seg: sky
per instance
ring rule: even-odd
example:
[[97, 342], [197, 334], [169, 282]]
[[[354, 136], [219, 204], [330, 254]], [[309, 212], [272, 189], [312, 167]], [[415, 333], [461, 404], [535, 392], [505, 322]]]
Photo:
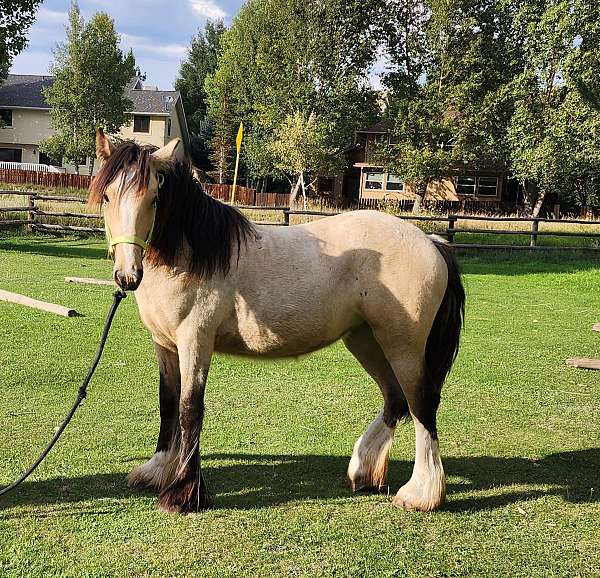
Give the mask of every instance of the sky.
[[[121, 36], [121, 47], [125, 50], [132, 48], [138, 65], [147, 75], [146, 83], [167, 91], [172, 89], [181, 61], [185, 56], [191, 39], [199, 29], [203, 29], [207, 19], [222, 19], [229, 25], [244, 0], [79, 0], [79, 7], [86, 21], [96, 12], [105, 10], [115, 21], [117, 30]], [[48, 74], [53, 50], [57, 43], [64, 40], [70, 0], [44, 0], [37, 12], [36, 20], [30, 29], [28, 47], [14, 59], [10, 73], [15, 74]]]

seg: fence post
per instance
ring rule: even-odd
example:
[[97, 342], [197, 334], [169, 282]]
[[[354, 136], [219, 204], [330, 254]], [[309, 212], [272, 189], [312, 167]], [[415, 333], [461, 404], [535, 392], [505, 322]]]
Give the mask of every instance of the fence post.
[[536, 217], [532, 221], [531, 236], [530, 243], [530, 247], [535, 247], [537, 243], [537, 235], [539, 227], [539, 221]]
[[284, 215], [284, 224], [285, 226], [289, 226], [290, 224], [290, 217], [289, 210], [285, 210], [283, 211]]
[[32, 227], [35, 221], [35, 205], [34, 201], [35, 197], [34, 195], [28, 195], [27, 200], [28, 198], [28, 206], [29, 210], [27, 214], [27, 218], [28, 222], [27, 229], [28, 232], [32, 232], [33, 228]]
[[454, 243], [454, 233], [455, 225], [457, 218], [456, 216], [450, 215], [448, 217], [448, 222], [447, 239], [449, 243]]

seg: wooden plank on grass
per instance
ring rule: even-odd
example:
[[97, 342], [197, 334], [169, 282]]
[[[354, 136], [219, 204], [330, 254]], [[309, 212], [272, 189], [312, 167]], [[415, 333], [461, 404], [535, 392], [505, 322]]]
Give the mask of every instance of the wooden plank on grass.
[[65, 282], [70, 283], [85, 284], [100, 285], [104, 285], [113, 286], [114, 284], [112, 281], [103, 279], [88, 278], [74, 277], [65, 277]]
[[566, 363], [571, 366], [578, 368], [582, 368], [596, 370], [600, 370], [600, 358], [569, 358]]
[[600, 332], [600, 323], [597, 323], [592, 326], [593, 331]]
[[54, 313], [66, 317], [72, 317], [78, 314], [74, 309], [51, 303], [40, 301], [23, 295], [2, 290], [0, 290], [0, 301], [4, 301], [22, 305], [32, 308]]

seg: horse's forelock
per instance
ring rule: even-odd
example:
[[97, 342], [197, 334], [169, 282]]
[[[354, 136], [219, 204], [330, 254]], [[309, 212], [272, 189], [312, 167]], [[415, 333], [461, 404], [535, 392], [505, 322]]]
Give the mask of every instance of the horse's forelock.
[[[88, 202], [93, 205], [101, 205], [106, 188], [117, 178], [125, 179], [127, 175], [131, 175], [130, 185], [127, 189], [133, 187], [137, 194], [142, 195], [147, 191], [150, 175], [151, 154], [158, 148], [150, 145], [141, 146], [134, 142], [126, 141], [117, 147], [113, 152], [103, 163], [100, 170], [91, 183], [89, 190]], [[119, 187], [119, 191], [124, 191], [126, 187]]]

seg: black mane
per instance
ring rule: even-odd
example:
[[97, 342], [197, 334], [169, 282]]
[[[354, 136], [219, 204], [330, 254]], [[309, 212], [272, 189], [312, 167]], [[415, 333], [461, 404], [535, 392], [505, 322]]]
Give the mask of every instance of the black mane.
[[[159, 191], [157, 211], [153, 234], [145, 258], [151, 265], [173, 267], [179, 262], [184, 244], [188, 245], [191, 251], [188, 265], [190, 273], [202, 277], [212, 276], [216, 273], [228, 274], [234, 252], [239, 259], [240, 246], [258, 235], [255, 228], [245, 216], [236, 209], [207, 195], [200, 184], [193, 176], [189, 162], [176, 161], [168, 170], [163, 171], [165, 179]], [[139, 194], [144, 194], [147, 189], [150, 173], [150, 156], [157, 148], [149, 146], [140, 146], [135, 143], [127, 142], [119, 146], [105, 162], [90, 189], [90, 202], [99, 204], [106, 188], [119, 172], [132, 167], [139, 171], [136, 175]]]

